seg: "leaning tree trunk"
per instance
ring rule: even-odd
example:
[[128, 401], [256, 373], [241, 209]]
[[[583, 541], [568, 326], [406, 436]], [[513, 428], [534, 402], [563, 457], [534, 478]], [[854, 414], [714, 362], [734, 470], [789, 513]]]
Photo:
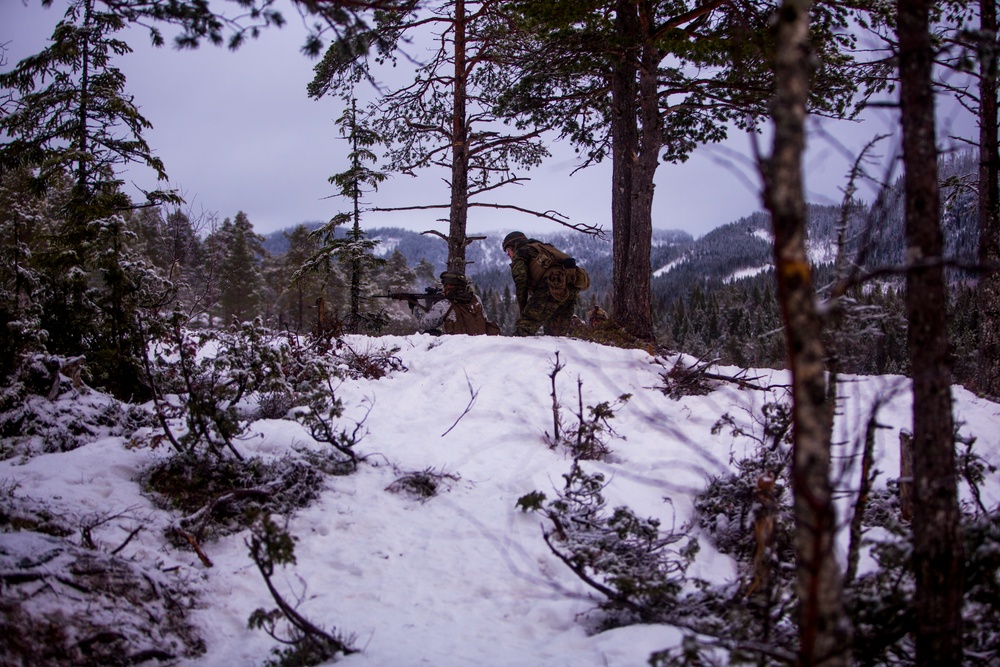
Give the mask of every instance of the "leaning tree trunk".
[[940, 222], [934, 101], [932, 85], [933, 51], [928, 21], [933, 0], [897, 0], [901, 116], [905, 178], [905, 222], [908, 258], [914, 264], [908, 268], [906, 304], [909, 350], [913, 380], [914, 511], [912, 524], [916, 589], [916, 644], [918, 665], [962, 665], [962, 555], [956, 487], [950, 365], [946, 313], [947, 294], [942, 263], [943, 240]]
[[465, 25], [466, 21], [464, 0], [456, 0], [455, 5], [454, 30], [454, 93], [453, 97], [451, 193], [447, 267], [449, 271], [464, 275], [466, 266], [468, 203], [468, 131], [466, 115], [467, 86]]
[[1000, 159], [998, 155], [997, 96], [997, 27], [996, 0], [980, 0], [981, 27], [980, 64], [980, 104], [979, 113], [980, 135], [979, 198], [979, 262], [986, 270], [981, 274], [978, 291], [979, 305], [979, 344], [977, 364], [977, 388], [979, 392], [994, 398], [1000, 397], [1000, 272], [997, 268], [1000, 264], [1000, 188], [997, 183], [1000, 176]]
[[799, 604], [799, 665], [846, 666], [852, 664], [850, 626], [843, 609], [841, 574], [834, 553], [837, 523], [829, 476], [830, 464], [831, 426], [827, 411], [821, 317], [818, 313], [806, 245], [806, 210], [801, 173], [806, 107], [810, 75], [808, 45], [808, 24], [809, 0], [786, 0], [777, 16], [776, 95], [773, 111], [775, 130], [773, 153], [766, 172], [764, 199], [772, 217], [778, 298], [783, 312], [793, 388], [794, 446], [792, 476], [796, 530], [795, 542]]

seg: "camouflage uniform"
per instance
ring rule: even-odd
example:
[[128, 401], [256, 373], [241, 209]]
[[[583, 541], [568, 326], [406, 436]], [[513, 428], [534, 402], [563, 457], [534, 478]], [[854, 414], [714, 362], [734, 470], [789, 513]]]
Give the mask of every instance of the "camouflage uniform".
[[515, 286], [517, 300], [520, 310], [520, 315], [515, 325], [514, 336], [535, 336], [540, 326], [546, 335], [566, 335], [571, 329], [573, 316], [577, 303], [579, 291], [573, 286], [568, 286], [568, 297], [561, 301], [554, 298], [547, 284], [541, 279], [537, 285], [531, 283], [529, 268], [530, 261], [539, 251], [535, 248], [521, 244], [517, 248], [511, 261], [511, 273]]
[[482, 302], [472, 290], [467, 279], [463, 276], [447, 271], [441, 274], [443, 289], [446, 299], [435, 304], [419, 321], [420, 328], [428, 333], [436, 334], [499, 335], [499, 326], [487, 318]]

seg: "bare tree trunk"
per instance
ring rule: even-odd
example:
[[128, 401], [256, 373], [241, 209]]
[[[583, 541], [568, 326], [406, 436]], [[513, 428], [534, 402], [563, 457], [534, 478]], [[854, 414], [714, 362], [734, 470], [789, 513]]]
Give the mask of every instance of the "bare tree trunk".
[[860, 557], [864, 516], [869, 503], [869, 498], [875, 477], [873, 473], [875, 461], [874, 456], [876, 432], [879, 427], [877, 416], [879, 406], [877, 402], [873, 408], [866, 425], [864, 442], [863, 446], [859, 488], [851, 519], [849, 532], [850, 538], [847, 563], [844, 579], [844, 585], [849, 587], [856, 576]]
[[962, 665], [962, 555], [956, 487], [950, 365], [946, 314], [947, 293], [941, 261], [943, 248], [937, 175], [937, 152], [935, 144], [935, 116], [932, 83], [933, 53], [929, 28], [930, 0], [897, 0], [901, 118], [903, 137], [907, 255], [913, 264], [907, 272], [907, 295], [908, 341], [913, 379], [914, 507], [913, 527], [917, 630], [916, 628], [917, 665]]
[[904, 429], [899, 432], [899, 444], [900, 466], [898, 485], [899, 491], [900, 515], [905, 521], [912, 521], [913, 515], [913, 435]]
[[1000, 176], [1000, 159], [998, 155], [997, 96], [997, 15], [996, 0], [980, 0], [981, 35], [980, 56], [980, 102], [979, 113], [980, 135], [979, 202], [979, 263], [988, 270], [981, 274], [978, 293], [979, 301], [979, 345], [977, 365], [977, 391], [991, 397], [1000, 397], [1000, 271], [995, 270], [1000, 262], [1000, 188], [997, 183]]
[[[83, 45], [81, 50], [80, 99], [80, 105], [77, 113], [78, 135], [79, 144], [78, 149], [81, 156], [85, 156], [89, 149], [88, 121], [90, 96], [90, 63], [91, 59], [90, 46], [90, 31], [93, 27], [92, 20], [93, 2], [88, 0], [85, 5], [83, 24], [86, 29], [83, 39]], [[85, 157], [78, 159], [76, 180], [77, 196], [81, 198], [75, 203], [82, 208], [87, 196], [88, 162]]]
[[467, 85], [466, 58], [466, 17], [464, 0], [455, 0], [454, 32], [454, 94], [452, 128], [452, 153], [450, 217], [447, 266], [449, 271], [465, 275], [467, 242], [466, 235], [468, 216], [468, 131], [466, 115]]
[[616, 4], [616, 34], [621, 44], [626, 45], [612, 75], [612, 93], [614, 116], [612, 123], [613, 165], [612, 221], [613, 229], [613, 263], [612, 318], [630, 333], [643, 340], [653, 340], [651, 294], [651, 257], [653, 181], [662, 145], [661, 132], [662, 120], [659, 113], [656, 76], [658, 62], [650, 46], [638, 46], [636, 37], [651, 32], [648, 22], [652, 20], [647, 3], [619, 0]]
[[[623, 52], [614, 66], [611, 79], [613, 114], [611, 125], [613, 159], [612, 182], [612, 243], [613, 263], [611, 317], [629, 331], [631, 281], [634, 277], [628, 269], [629, 249], [634, 246], [631, 238], [633, 230], [633, 212], [635, 157], [638, 151], [638, 125], [635, 109], [635, 102], [638, 92], [637, 75], [638, 65], [635, 48], [623, 48]], [[616, 5], [616, 35], [621, 44], [627, 44], [638, 32], [638, 18], [635, 3], [628, 0], [617, 0]]]
[[765, 203], [772, 216], [778, 297], [783, 311], [793, 387], [794, 452], [792, 476], [796, 525], [796, 552], [799, 605], [799, 665], [847, 666], [852, 663], [850, 624], [843, 610], [841, 574], [833, 552], [837, 524], [829, 477], [831, 426], [826, 408], [826, 390], [821, 318], [817, 310], [805, 240], [806, 211], [801, 173], [806, 107], [810, 75], [808, 44], [808, 24], [809, 0], [785, 0], [777, 16], [776, 93], [773, 109], [775, 132], [773, 153], [765, 174]]

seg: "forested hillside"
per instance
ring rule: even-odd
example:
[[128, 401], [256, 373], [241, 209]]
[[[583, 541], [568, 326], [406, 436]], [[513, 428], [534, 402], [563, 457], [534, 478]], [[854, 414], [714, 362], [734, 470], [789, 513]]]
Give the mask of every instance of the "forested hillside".
[[[774, 292], [773, 251], [769, 217], [758, 211], [694, 239], [684, 232], [655, 230], [652, 252], [652, 288], [658, 340], [668, 348], [733, 365], [783, 368], [785, 361], [784, 341]], [[888, 269], [902, 266], [904, 241], [901, 184], [897, 182], [873, 203], [854, 202], [845, 214], [839, 206], [809, 206], [809, 255], [815, 266], [817, 285], [821, 290], [834, 284], [839, 239], [842, 233], [845, 271], [886, 272], [851, 293], [852, 314], [845, 315], [842, 325], [854, 334], [845, 337], [844, 363], [846, 371], [871, 374], [906, 373], [907, 365], [901, 277]], [[968, 152], [942, 158], [941, 173], [945, 186], [945, 237], [948, 256], [957, 266], [975, 264], [978, 226], [972, 180], [977, 166], [975, 156]], [[436, 277], [444, 267], [448, 250], [440, 238], [396, 228], [372, 228], [368, 233], [378, 244], [375, 253], [390, 260], [397, 269], [419, 267], [413, 274], [402, 271], [410, 290], [421, 291], [436, 284]], [[490, 315], [509, 333], [516, 315], [507, 258], [500, 251], [500, 241], [509, 229], [482, 233], [486, 238], [469, 245], [467, 271], [481, 293]], [[573, 255], [592, 277], [592, 287], [582, 295], [578, 314], [582, 317], [593, 302], [608, 308], [612, 270], [611, 239], [570, 232], [536, 235]], [[950, 323], [956, 354], [956, 381], [963, 381], [970, 373], [978, 323], [974, 305], [974, 275], [957, 268], [950, 273], [953, 292]], [[272, 250], [272, 263], [288, 249], [290, 231], [268, 235], [263, 246]], [[392, 326], [401, 331], [415, 323], [402, 319]]]

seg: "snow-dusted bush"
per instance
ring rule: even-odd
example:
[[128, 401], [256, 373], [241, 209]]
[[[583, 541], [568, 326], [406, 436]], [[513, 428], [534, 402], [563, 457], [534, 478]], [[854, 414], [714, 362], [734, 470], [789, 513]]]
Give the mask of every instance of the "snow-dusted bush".
[[516, 504], [524, 511], [539, 511], [551, 522], [551, 527], [543, 531], [544, 539], [551, 551], [583, 581], [603, 595], [600, 607], [607, 615], [603, 625], [609, 627], [634, 623], [665, 622], [675, 613], [681, 591], [687, 582], [686, 571], [698, 550], [698, 542], [688, 534], [686, 528], [662, 532], [659, 519], [638, 517], [630, 508], [621, 505], [608, 513], [602, 491], [606, 485], [603, 474], [587, 474], [577, 460], [564, 478], [566, 483], [556, 499], [547, 502], [544, 493], [536, 491], [521, 497]]
[[4, 656], [0, 658], [0, 664], [40, 667], [97, 667], [138, 664], [153, 660], [162, 662], [195, 657], [204, 652], [204, 643], [187, 614], [196, 601], [191, 589], [179, 578], [154, 569], [141, 569], [129, 560], [76, 546], [64, 539], [26, 530], [0, 533], [0, 569], [4, 594], [0, 600], [0, 636], [4, 637]]
[[582, 380], [577, 379], [577, 407], [574, 413], [575, 423], [566, 424], [556, 390], [556, 378], [565, 365], [560, 362], [557, 351], [550, 374], [553, 421], [553, 429], [551, 434], [546, 432], [545, 440], [552, 449], [563, 449], [575, 460], [605, 460], [612, 452], [609, 445], [610, 439], [625, 439], [613, 430], [610, 422], [615, 416], [616, 411], [625, 405], [631, 398], [631, 394], [622, 394], [613, 402], [606, 401], [584, 408]]
[[258, 458], [241, 459], [206, 457], [198, 459], [186, 454], [180, 454], [163, 460], [144, 471], [139, 481], [143, 488], [158, 506], [182, 514], [168, 530], [170, 539], [180, 546], [197, 543], [246, 528], [261, 510], [285, 514], [306, 506], [317, 497], [323, 485], [323, 473], [310, 461], [291, 456], [268, 462]]
[[72, 450], [104, 437], [115, 436], [129, 437], [136, 429], [151, 424], [151, 416], [139, 407], [122, 403], [105, 394], [89, 388], [77, 377], [73, 380], [59, 372], [68, 365], [68, 359], [47, 355], [37, 355], [21, 366], [19, 380], [0, 390], [0, 459]]
[[389, 492], [408, 495], [416, 498], [421, 501], [425, 501], [437, 495], [443, 486], [447, 487], [450, 482], [458, 481], [460, 477], [455, 474], [435, 471], [432, 467], [421, 471], [407, 472], [400, 475], [385, 489]]

